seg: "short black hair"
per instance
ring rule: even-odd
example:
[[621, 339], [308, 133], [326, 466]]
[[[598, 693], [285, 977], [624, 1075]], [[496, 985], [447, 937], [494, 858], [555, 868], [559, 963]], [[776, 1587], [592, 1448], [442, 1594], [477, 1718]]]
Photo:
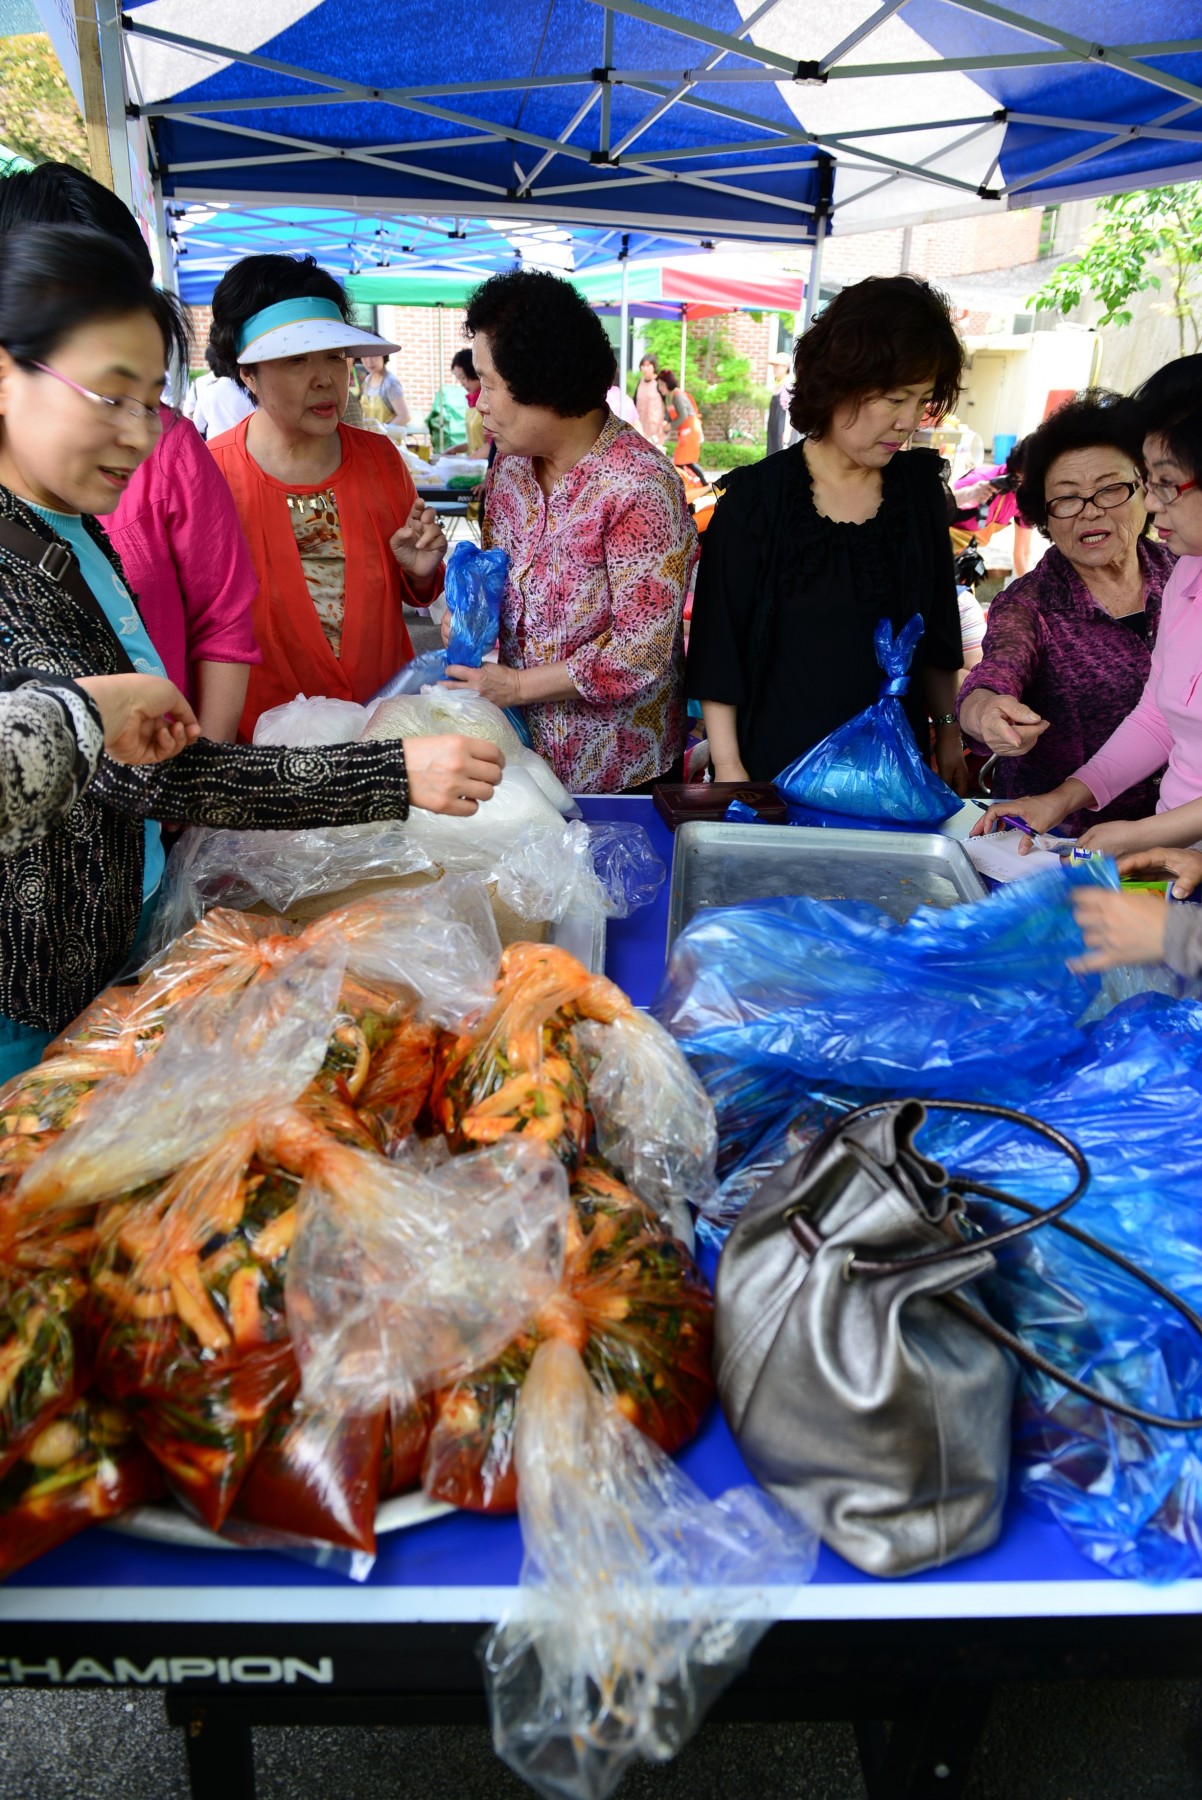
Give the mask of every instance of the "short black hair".
[[189, 333], [183, 310], [174, 296], [155, 289], [148, 271], [114, 235], [72, 227], [40, 225], [7, 232], [0, 240], [0, 342], [16, 363], [26, 366], [48, 362], [64, 339], [88, 324], [145, 311], [153, 317], [163, 336], [165, 362], [186, 382], [189, 359]]
[[148, 279], [153, 279], [153, 260], [134, 215], [115, 194], [84, 172], [68, 164], [50, 162], [11, 174], [0, 182], [0, 234], [29, 225], [55, 225], [80, 227], [116, 238], [131, 253]]
[[639, 358], [639, 368], [645, 363], [650, 363], [654, 371], [658, 373], [659, 368], [658, 359], [656, 355], [650, 352], [646, 352]]
[[917, 276], [901, 274], [889, 277], [869, 277], [841, 290], [796, 341], [793, 355], [793, 390], [789, 406], [790, 423], [804, 436], [819, 438], [828, 430], [836, 409], [907, 383], [932, 382], [931, 412], [940, 419], [952, 409], [958, 396], [965, 355], [945, 294]]
[[518, 404], [545, 407], [564, 418], [576, 418], [605, 408], [613, 363], [613, 348], [599, 318], [571, 282], [545, 272], [522, 269], [494, 275], [469, 297], [465, 323], [467, 336], [487, 333], [494, 366]]
[[451, 360], [451, 369], [461, 369], [469, 381], [479, 380], [470, 350], [462, 349], [455, 353]]
[[350, 304], [344, 290], [332, 274], [320, 267], [311, 255], [296, 256], [262, 254], [245, 257], [225, 272], [211, 299], [213, 319], [210, 342], [216, 357], [216, 373], [232, 378], [248, 393], [240, 374], [236, 342], [242, 327], [255, 313], [281, 301], [305, 296], [333, 301], [347, 324], [351, 323]]
[[1050, 466], [1062, 455], [1075, 451], [1102, 447], [1116, 449], [1142, 468], [1142, 434], [1136, 408], [1115, 392], [1095, 387], [1083, 391], [1052, 413], [1025, 441], [1021, 475], [1015, 495], [1018, 510], [1028, 524], [1039, 528], [1046, 537], [1048, 514], [1044, 487]]
[[1202, 477], [1202, 355], [1195, 354], [1177, 359], [1165, 365], [1148, 379], [1133, 396], [1133, 403], [1142, 440], [1150, 435], [1162, 438], [1175, 462], [1181, 465], [1192, 480]]

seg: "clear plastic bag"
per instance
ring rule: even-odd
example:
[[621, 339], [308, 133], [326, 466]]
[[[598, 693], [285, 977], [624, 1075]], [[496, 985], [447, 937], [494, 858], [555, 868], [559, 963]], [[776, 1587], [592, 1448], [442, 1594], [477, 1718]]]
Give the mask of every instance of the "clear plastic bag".
[[760, 1491], [744, 1487], [712, 1501], [659, 1450], [600, 1397], [574, 1349], [559, 1341], [538, 1348], [522, 1395], [517, 1443], [521, 1519], [525, 1549], [521, 1601], [489, 1636], [482, 1654], [496, 1750], [517, 1773], [547, 1800], [606, 1800], [634, 1760], [667, 1761], [690, 1738], [714, 1700], [745, 1663], [764, 1632], [814, 1570], [817, 1542]]
[[690, 1245], [693, 1233], [687, 1203], [704, 1209], [716, 1192], [717, 1126], [713, 1104], [676, 1043], [652, 1017], [632, 1011], [605, 1025], [584, 1021], [578, 1029], [579, 1040], [593, 1065], [587, 1082], [599, 1153], [619, 1169], [635, 1192]]
[[299, 693], [294, 700], [263, 712], [256, 721], [252, 740], [255, 745], [271, 745], [293, 747], [322, 746], [348, 744], [360, 738], [368, 722], [368, 709], [358, 704], [329, 697], [306, 697]]
[[627, 997], [603, 976], [593, 975], [566, 952], [554, 946], [518, 942], [503, 951], [494, 1002], [485, 1015], [439, 1046], [431, 1105], [432, 1121], [455, 1150], [477, 1148], [515, 1132], [548, 1144], [572, 1173], [580, 1166], [589, 1136], [588, 1088], [582, 1051], [572, 1026], [581, 1017], [607, 1022], [632, 1011]]
[[1020, 1080], [1082, 1051], [1080, 1022], [1100, 988], [1096, 977], [1073, 974], [1065, 965], [1084, 948], [1069, 905], [1070, 888], [1083, 882], [1116, 887], [1115, 864], [1102, 860], [1068, 866], [1009, 886], [970, 906], [921, 909], [902, 925], [867, 904], [790, 897], [701, 913], [677, 937], [653, 1011], [691, 1057], [716, 1058], [736, 1068], [791, 1072], [811, 1082], [828, 1080], [836, 1067], [841, 1086], [924, 1094], [964, 1094], [983, 1081], [996, 1093], [999, 1081]]
[[[435, 687], [416, 695], [406, 695], [382, 702], [373, 710], [363, 741], [450, 734], [482, 738], [497, 744], [504, 751], [507, 770], [519, 768], [525, 771], [537, 789], [562, 817], [579, 818], [580, 811], [547, 762], [526, 746], [505, 713], [471, 688]], [[504, 787], [504, 779], [490, 802], [468, 821], [447, 819], [437, 815], [445, 825], [459, 828], [482, 821]], [[434, 816], [417, 809], [409, 816], [424, 821]]]
[[96, 1394], [88, 1394], [51, 1420], [30, 1442], [0, 1481], [0, 1581], [91, 1525], [159, 1497], [164, 1483], [158, 1469], [134, 1436], [129, 1417], [119, 1408]]
[[232, 997], [205, 994], [177, 1015], [176, 1024], [157, 1053], [126, 1080], [117, 1083], [23, 1175], [15, 1199], [44, 1213], [82, 1201], [92, 1205], [128, 1193], [187, 1167], [245, 1125], [252, 1111], [263, 1115], [294, 1102], [322, 1068], [337, 1011], [346, 954], [328, 942], [287, 962], [271, 977]]
[[591, 1378], [631, 1423], [669, 1454], [693, 1438], [713, 1398], [712, 1347], [714, 1298], [686, 1249], [640, 1198], [622, 1184], [604, 1164], [590, 1158], [574, 1180], [562, 1286], [491, 1363], [477, 1369], [437, 1396], [436, 1417], [421, 1476], [426, 1494], [470, 1510], [510, 1512], [517, 1502], [514, 1432], [520, 1395], [538, 1345], [548, 1339], [565, 1341], [582, 1355]]
[[868, 821], [916, 826], [938, 824], [960, 809], [962, 801], [928, 766], [899, 698], [909, 687], [911, 658], [925, 626], [917, 612], [905, 623], [895, 640], [889, 619], [880, 619], [873, 635], [877, 660], [886, 678], [876, 702], [798, 758], [775, 778], [775, 786], [791, 805]]
[[610, 917], [624, 918], [654, 899], [666, 879], [666, 869], [642, 826], [610, 823], [586, 824], [577, 820], [551, 833], [529, 828], [518, 837], [495, 864], [492, 872], [499, 898], [523, 918], [558, 921], [570, 911], [582, 908]]
[[568, 1208], [567, 1181], [556, 1161], [534, 1142], [511, 1140], [424, 1174], [408, 1163], [391, 1164], [336, 1145], [310, 1161], [287, 1277], [288, 1316], [308, 1406], [347, 1412], [378, 1412], [397, 1400], [403, 1403], [490, 1360], [557, 1288], [562, 1272]]

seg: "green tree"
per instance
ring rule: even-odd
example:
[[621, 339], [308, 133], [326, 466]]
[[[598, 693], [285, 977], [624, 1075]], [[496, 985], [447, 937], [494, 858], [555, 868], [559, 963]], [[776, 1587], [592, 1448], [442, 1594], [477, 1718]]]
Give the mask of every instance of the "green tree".
[[91, 172], [84, 123], [48, 37], [40, 33], [0, 39], [0, 143], [36, 162], [52, 160], [70, 163], [86, 172]]
[[1074, 260], [1058, 267], [1039, 291], [1027, 301], [1037, 310], [1057, 310], [1068, 315], [1088, 294], [1102, 305], [1101, 325], [1125, 326], [1133, 321], [1129, 303], [1135, 294], [1152, 290], [1168, 294], [1154, 309], [1177, 320], [1180, 355], [1202, 350], [1202, 181], [1115, 195], [1098, 202], [1098, 214]]
[[681, 326], [671, 321], [653, 321], [644, 331], [645, 349], [656, 356], [661, 367], [671, 368], [701, 409], [729, 400], [748, 399], [766, 405], [769, 396], [752, 381], [750, 360], [735, 355], [720, 316], [690, 324], [686, 334], [686, 369], [679, 370]]

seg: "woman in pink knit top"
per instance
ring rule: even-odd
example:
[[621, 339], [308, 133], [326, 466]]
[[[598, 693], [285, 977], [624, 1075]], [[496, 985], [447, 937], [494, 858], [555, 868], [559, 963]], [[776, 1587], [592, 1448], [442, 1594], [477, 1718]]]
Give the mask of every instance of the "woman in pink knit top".
[[1147, 382], [1133, 401], [1143, 422], [1146, 504], [1161, 542], [1180, 557], [1164, 588], [1160, 628], [1146, 685], [1136, 707], [1089, 760], [1051, 792], [992, 806], [976, 830], [991, 830], [1005, 812], [1022, 818], [1040, 832], [1049, 831], [1079, 809], [1099, 811], [1116, 795], [1166, 764], [1156, 812], [1133, 821], [1116, 820], [1091, 827], [1078, 840], [1084, 847], [1114, 855], [1190, 844], [1202, 838], [1202, 488], [1202, 356], [1191, 356], [1167, 365]]

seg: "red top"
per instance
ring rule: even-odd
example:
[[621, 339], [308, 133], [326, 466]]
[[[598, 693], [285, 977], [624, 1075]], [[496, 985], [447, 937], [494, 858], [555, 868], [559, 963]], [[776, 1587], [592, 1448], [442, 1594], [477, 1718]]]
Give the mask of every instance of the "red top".
[[[432, 595], [415, 596], [390, 547], [390, 537], [408, 519], [416, 488], [388, 437], [339, 424], [342, 463], [328, 480], [310, 486], [280, 482], [260, 468], [246, 447], [249, 419], [207, 443], [229, 485], [260, 583], [253, 622], [263, 661], [252, 671], [239, 736], [249, 741], [258, 715], [301, 694], [365, 702], [414, 655], [403, 615], [403, 603], [427, 605]], [[308, 587], [287, 506], [288, 494], [335, 493], [345, 552], [345, 606], [339, 655], [330, 648]]]

